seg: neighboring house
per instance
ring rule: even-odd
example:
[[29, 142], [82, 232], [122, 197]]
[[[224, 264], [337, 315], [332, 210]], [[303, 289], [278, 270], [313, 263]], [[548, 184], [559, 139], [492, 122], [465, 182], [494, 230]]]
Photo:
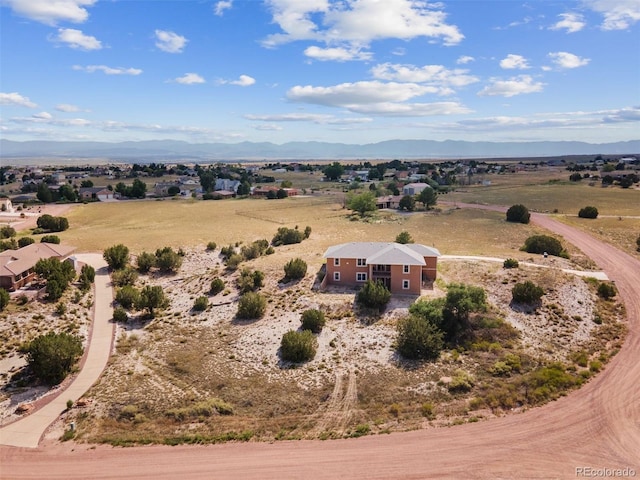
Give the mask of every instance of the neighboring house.
[[107, 187], [81, 187], [79, 190], [79, 195], [81, 200], [97, 200], [101, 201], [110, 200], [114, 199], [114, 192], [109, 190]]
[[232, 191], [237, 194], [237, 190], [241, 183], [241, 182], [237, 180], [225, 179], [218, 178], [216, 180], [214, 190], [216, 191], [223, 190]]
[[401, 201], [402, 197], [401, 195], [394, 196], [390, 195], [388, 196], [382, 196], [376, 198], [376, 207], [379, 209], [383, 209], [387, 208], [398, 209]]
[[324, 254], [326, 261], [326, 273], [323, 285], [341, 285], [347, 287], [359, 286], [368, 280], [381, 281], [393, 294], [401, 294], [420, 295], [422, 286], [436, 279], [438, 250], [419, 244], [402, 244], [390, 242], [352, 242], [329, 247]]
[[403, 186], [403, 194], [406, 195], [415, 195], [419, 194], [424, 190], [427, 188], [431, 188], [429, 184], [425, 183], [410, 183]]
[[56, 244], [42, 243], [34, 243], [16, 250], [6, 250], [0, 253], [0, 288], [7, 290], [15, 290], [24, 286], [32, 281], [36, 275], [34, 269], [38, 260], [50, 258], [57, 258], [62, 261], [66, 259], [75, 249], [74, 247]]
[[3, 197], [4, 198], [0, 198], [0, 211], [9, 213], [13, 213], [13, 206], [11, 201], [9, 198]]

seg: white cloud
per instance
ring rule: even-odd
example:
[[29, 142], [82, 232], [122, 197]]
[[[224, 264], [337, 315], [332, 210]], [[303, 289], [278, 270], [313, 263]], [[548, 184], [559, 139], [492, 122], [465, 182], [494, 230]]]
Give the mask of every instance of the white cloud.
[[500, 61], [500, 67], [504, 69], [529, 69], [530, 67], [526, 58], [520, 55], [510, 54], [505, 58]]
[[92, 6], [97, 0], [2, 0], [1, 4], [6, 4], [18, 15], [49, 25], [56, 25], [59, 21], [64, 21], [76, 23], [81, 23], [87, 20], [88, 16], [88, 12], [84, 7]]
[[402, 47], [397, 47], [390, 53], [396, 56], [402, 56], [406, 55], [406, 49]]
[[368, 60], [372, 58], [372, 53], [355, 48], [331, 47], [323, 48], [316, 46], [311, 46], [304, 50], [305, 55], [316, 60], [325, 61], [336, 61], [340, 62], [356, 60]]
[[56, 105], [55, 109], [62, 112], [76, 112], [80, 111], [79, 107], [76, 106], [71, 104], [59, 104], [57, 105]]
[[93, 36], [85, 35], [81, 30], [73, 29], [59, 28], [57, 37], [54, 37], [54, 41], [67, 44], [71, 48], [83, 50], [98, 50], [102, 49], [102, 43]]
[[214, 7], [214, 11], [215, 15], [220, 16], [224, 15], [224, 11], [231, 8], [233, 4], [233, 0], [221, 0], [216, 3]]
[[565, 69], [569, 69], [576, 68], [587, 65], [591, 60], [587, 58], [582, 58], [576, 55], [566, 52], [553, 52], [548, 54], [552, 61], [560, 68]]
[[384, 63], [375, 66], [371, 70], [372, 75], [378, 79], [393, 81], [419, 83], [427, 83], [438, 88], [440, 94], [448, 94], [452, 93], [451, 87], [461, 87], [480, 81], [477, 77], [468, 74], [468, 70], [464, 69], [456, 69], [450, 70], [441, 65], [427, 65], [419, 67], [413, 65]]
[[252, 127], [257, 130], [262, 131], [282, 131], [283, 129], [281, 126], [273, 124], [256, 124], [252, 126]]
[[33, 113], [32, 117], [37, 120], [51, 120], [53, 117], [50, 113], [46, 112], [42, 112], [34, 114]]
[[0, 104], [5, 105], [14, 105], [21, 106], [29, 108], [34, 108], [38, 105], [33, 102], [27, 97], [23, 96], [16, 92], [8, 93], [4, 93], [0, 92]]
[[182, 52], [188, 41], [185, 37], [170, 31], [159, 30], [155, 30], [156, 43], [155, 44], [159, 49], [165, 52], [172, 53], [182, 53]]
[[603, 15], [604, 20], [601, 26], [602, 30], [625, 30], [640, 20], [640, 2], [637, 0], [583, 0], [583, 4], [588, 8]]
[[552, 30], [559, 30], [566, 29], [567, 33], [574, 33], [579, 31], [583, 29], [586, 25], [584, 18], [581, 14], [573, 13], [565, 13], [563, 14], [557, 15], [562, 19], [549, 28]]
[[240, 86], [245, 87], [253, 85], [256, 83], [256, 80], [252, 77], [244, 74], [239, 76], [238, 80], [230, 80], [220, 79], [216, 82], [219, 84], [227, 84]]
[[544, 84], [540, 82], [535, 82], [531, 76], [527, 75], [522, 75], [505, 80], [493, 78], [489, 81], [492, 82], [477, 94], [480, 96], [499, 96], [510, 97], [522, 94], [533, 93], [542, 91]]
[[402, 117], [435, 116], [444, 115], [467, 114], [472, 113], [472, 110], [457, 102], [414, 103], [400, 103], [384, 102], [371, 105], [351, 105], [348, 110], [359, 113], [382, 116]]
[[177, 83], [188, 85], [195, 84], [201, 84], [205, 83], [204, 78], [199, 75], [195, 73], [186, 73], [184, 76], [176, 78], [174, 81]]
[[457, 59], [456, 63], [462, 65], [475, 61], [475, 58], [471, 56], [461, 56]]
[[143, 72], [141, 69], [131, 68], [116, 67], [116, 68], [103, 65], [90, 65], [84, 66], [74, 65], [72, 70], [83, 71], [89, 73], [93, 73], [97, 71], [100, 71], [107, 75], [130, 75], [137, 76]]
[[316, 104], [328, 106], [345, 106], [357, 104], [371, 104], [390, 101], [395, 102], [401, 102], [426, 93], [434, 93], [438, 91], [432, 87], [419, 85], [414, 83], [403, 83], [371, 81], [363, 81], [354, 83], [345, 83], [329, 87], [295, 86], [288, 91], [287, 96], [291, 101]]
[[330, 2], [326, 0], [266, 0], [273, 16], [273, 20], [283, 32], [270, 35], [263, 41], [263, 46], [272, 47], [289, 42], [301, 40], [309, 40], [325, 42], [330, 49], [346, 45], [346, 50], [366, 48], [372, 41], [393, 38], [408, 40], [421, 37], [441, 40], [446, 45], [455, 45], [461, 42], [464, 37], [455, 25], [447, 24], [442, 4], [413, 0], [346, 0], [338, 2]]
[[352, 118], [348, 117], [336, 117], [332, 115], [323, 114], [301, 113], [288, 113], [284, 114], [275, 114], [263, 115], [249, 114], [245, 115], [246, 119], [254, 121], [271, 122], [309, 122], [317, 124], [330, 125], [346, 125], [368, 123], [372, 121], [372, 119], [363, 117]]

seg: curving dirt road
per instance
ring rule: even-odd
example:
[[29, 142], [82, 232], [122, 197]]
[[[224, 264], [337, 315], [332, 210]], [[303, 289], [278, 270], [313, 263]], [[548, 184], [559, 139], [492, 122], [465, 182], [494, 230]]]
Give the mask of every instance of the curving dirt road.
[[591, 476], [640, 476], [640, 261], [575, 229], [544, 216], [532, 214], [534, 222], [563, 236], [596, 262], [615, 283], [626, 305], [629, 321], [629, 334], [623, 347], [602, 372], [581, 389], [559, 400], [519, 415], [512, 415], [494, 420], [455, 427], [367, 437], [349, 440], [232, 444], [214, 446], [144, 447], [124, 449], [81, 445], [57, 445], [31, 450], [7, 447], [0, 447], [0, 477], [4, 479], [139, 478], [170, 479], [176, 478], [257, 479], [309, 478], [320, 479], [351, 478], [404, 478], [413, 479], [436, 478], [578, 478], [586, 473], [585, 468], [610, 470], [590, 470]]

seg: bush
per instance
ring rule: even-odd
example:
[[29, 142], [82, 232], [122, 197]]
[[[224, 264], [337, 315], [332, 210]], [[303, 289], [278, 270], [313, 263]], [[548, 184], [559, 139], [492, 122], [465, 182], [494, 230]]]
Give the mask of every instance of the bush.
[[293, 331], [289, 331], [282, 336], [280, 353], [283, 360], [297, 363], [311, 360], [315, 357], [317, 346], [317, 341], [311, 330], [305, 330], [301, 332]]
[[298, 228], [292, 229], [285, 227], [280, 227], [270, 243], [274, 246], [279, 246], [283, 245], [301, 243], [304, 238], [304, 233], [299, 231]]
[[54, 235], [46, 235], [42, 237], [41, 238], [41, 243], [60, 244], [60, 239], [58, 236]]
[[258, 270], [252, 271], [246, 268], [241, 271], [239, 278], [238, 276], [237, 284], [239, 289], [241, 293], [244, 293], [254, 291], [263, 286], [264, 278], [264, 273]]
[[35, 243], [35, 241], [33, 238], [29, 237], [23, 237], [19, 239], [18, 240], [18, 244], [19, 248], [21, 248], [29, 245]]
[[111, 270], [116, 270], [123, 269], [127, 264], [129, 260], [129, 248], [122, 244], [119, 244], [108, 248], [104, 250], [103, 257], [109, 266]]
[[147, 252], [143, 252], [137, 257], [136, 261], [138, 270], [141, 273], [148, 273], [152, 268], [156, 266], [156, 257], [152, 254]]
[[114, 271], [112, 274], [112, 281], [115, 286], [134, 285], [138, 278], [138, 274], [137, 271], [130, 267], [126, 267], [126, 268], [119, 270]]
[[243, 261], [243, 257], [241, 255], [234, 253], [226, 260], [226, 266], [229, 270], [234, 271], [237, 269], [239, 264]]
[[545, 235], [536, 235], [529, 237], [525, 240], [525, 244], [523, 248], [526, 252], [540, 254], [548, 253], [549, 255], [566, 257], [567, 255], [562, 246], [561, 242], [553, 237]]
[[382, 311], [391, 298], [391, 292], [385, 287], [383, 283], [378, 281], [374, 282], [370, 280], [367, 280], [357, 295], [357, 302], [362, 305], [369, 308], [375, 308]]
[[600, 297], [606, 300], [608, 300], [616, 295], [616, 289], [614, 285], [610, 283], [600, 283], [598, 286], [597, 292]]
[[519, 267], [519, 263], [518, 260], [511, 258], [507, 258], [509, 259], [504, 260], [503, 265], [504, 268], [509, 269], [513, 268], [517, 268]]
[[521, 304], [533, 304], [539, 301], [544, 294], [544, 290], [539, 286], [530, 281], [526, 281], [523, 283], [516, 283], [512, 289], [512, 301]]
[[266, 310], [266, 298], [259, 293], [249, 292], [241, 296], [238, 304], [237, 317], [240, 319], [257, 319], [262, 317]]
[[519, 223], [528, 224], [530, 219], [530, 214], [528, 208], [521, 204], [517, 204], [512, 206], [507, 210], [506, 215], [506, 220], [509, 222], [514, 222]]
[[0, 312], [4, 310], [8, 305], [10, 300], [10, 296], [8, 292], [4, 289], [0, 287]]
[[221, 278], [217, 277], [212, 280], [210, 288], [210, 291], [212, 295], [216, 295], [224, 290], [225, 286], [225, 283]]
[[210, 241], [212, 242], [208, 242], [206, 249], [209, 251], [214, 251], [217, 247], [217, 246], [216, 242]]
[[119, 306], [115, 308], [113, 314], [113, 318], [114, 322], [121, 323], [126, 323], [128, 320], [128, 315], [124, 308], [123, 308]]
[[174, 251], [171, 247], [165, 247], [162, 249], [158, 249], [155, 254], [156, 258], [156, 265], [162, 273], [174, 273], [181, 267], [182, 263], [182, 256], [178, 253]]
[[395, 242], [402, 244], [407, 244], [414, 243], [414, 240], [408, 231], [401, 231], [397, 236], [395, 240]]
[[455, 375], [452, 379], [448, 386], [448, 390], [453, 393], [464, 392], [468, 392], [473, 388], [474, 384], [474, 380], [473, 376], [469, 373], [463, 370], [457, 370]]
[[311, 234], [312, 230], [310, 226], [306, 226], [304, 231], [303, 234], [304, 239], [305, 239], [309, 238], [310, 234]]
[[441, 351], [444, 346], [444, 332], [434, 324], [422, 317], [415, 315], [411, 315], [400, 320], [397, 329], [397, 350], [404, 358], [418, 360], [436, 360], [439, 356]]
[[147, 309], [151, 318], [154, 318], [155, 314], [155, 310], [167, 307], [169, 304], [169, 300], [167, 299], [161, 286], [151, 286], [147, 285], [141, 290], [139, 299], [135, 306], [139, 309]]
[[307, 269], [307, 263], [299, 258], [295, 258], [286, 263], [284, 267], [285, 277], [285, 281], [296, 280], [302, 279], [306, 275]]
[[208, 298], [205, 296], [201, 296], [196, 299], [194, 303], [193, 310], [199, 312], [206, 310], [209, 304]]
[[11, 227], [7, 225], [0, 227], [0, 239], [2, 239], [11, 238], [16, 236], [16, 230], [12, 227]]
[[83, 353], [82, 343], [78, 337], [65, 333], [57, 333], [51, 332], [37, 337], [27, 344], [23, 351], [26, 353], [28, 365], [35, 376], [46, 383], [53, 385], [60, 383], [71, 372], [72, 368], [77, 360]]
[[599, 213], [597, 208], [592, 206], [587, 206], [580, 209], [578, 215], [580, 218], [584, 218], [593, 219], [597, 218], [598, 214]]
[[54, 232], [58, 232], [66, 230], [70, 227], [68, 221], [65, 217], [55, 217], [48, 214], [42, 214], [37, 220], [37, 227], [45, 231]]
[[117, 290], [115, 299], [123, 308], [130, 309], [137, 304], [140, 300], [140, 293], [137, 289], [130, 285], [126, 285], [121, 288]]
[[322, 311], [315, 309], [310, 309], [302, 312], [302, 330], [309, 330], [313, 333], [317, 334], [321, 332], [326, 322], [324, 314]]

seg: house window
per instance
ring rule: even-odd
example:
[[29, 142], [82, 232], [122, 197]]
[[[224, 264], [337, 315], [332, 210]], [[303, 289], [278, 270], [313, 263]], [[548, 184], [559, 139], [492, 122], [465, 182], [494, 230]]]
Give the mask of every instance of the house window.
[[334, 258], [334, 266], [340, 266], [340, 259], [338, 258]]
[[406, 274], [410, 273], [410, 266], [408, 265], [403, 265], [403, 273]]
[[365, 282], [367, 279], [367, 273], [356, 273], [356, 281], [359, 282]]
[[402, 288], [405, 289], [409, 289], [410, 287], [410, 281], [408, 280], [403, 280], [402, 284]]
[[358, 258], [357, 261], [357, 266], [362, 267], [362, 266], [366, 266], [366, 259], [364, 258]]
[[340, 281], [340, 272], [334, 272], [333, 277], [334, 281]]

